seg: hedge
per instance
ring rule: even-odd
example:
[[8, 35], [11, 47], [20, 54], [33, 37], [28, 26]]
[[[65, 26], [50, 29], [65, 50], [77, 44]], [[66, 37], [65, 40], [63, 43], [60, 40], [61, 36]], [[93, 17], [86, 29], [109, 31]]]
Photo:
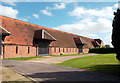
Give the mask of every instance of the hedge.
[[89, 53], [115, 53], [115, 52], [114, 48], [90, 48]]

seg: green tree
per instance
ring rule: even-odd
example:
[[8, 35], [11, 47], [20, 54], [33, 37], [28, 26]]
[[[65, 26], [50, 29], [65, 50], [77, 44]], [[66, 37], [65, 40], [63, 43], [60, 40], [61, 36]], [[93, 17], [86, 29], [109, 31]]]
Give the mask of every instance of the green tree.
[[106, 48], [111, 48], [110, 45], [107, 44], [103, 47]]
[[116, 57], [120, 62], [120, 9], [118, 7], [117, 12], [114, 13], [115, 16], [113, 20], [113, 25], [111, 26], [113, 26], [112, 39], [112, 44], [114, 47], [115, 51], [117, 55]]

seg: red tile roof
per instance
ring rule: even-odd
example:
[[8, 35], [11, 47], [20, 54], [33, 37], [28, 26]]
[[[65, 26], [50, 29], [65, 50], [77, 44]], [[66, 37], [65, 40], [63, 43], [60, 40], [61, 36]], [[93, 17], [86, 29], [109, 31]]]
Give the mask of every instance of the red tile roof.
[[83, 41], [87, 43], [87, 47], [94, 47], [91, 41], [94, 41], [94, 39], [92, 39], [85, 37], [69, 33], [61, 31], [56, 30], [49, 28], [33, 24], [26, 22], [11, 18], [3, 16], [0, 16], [2, 20], [2, 27], [3, 27], [11, 33], [11, 35], [6, 37], [4, 43], [11, 44], [27, 45], [33, 45], [33, 38], [37, 36], [33, 35], [38, 32], [35, 31], [43, 29], [44, 30], [48, 33], [45, 33], [45, 38], [49, 39], [54, 38], [57, 40], [55, 41], [54, 41], [49, 45], [51, 46], [66, 47], [76, 47], [76, 42], [75, 44], [74, 38], [78, 37], [82, 38]]

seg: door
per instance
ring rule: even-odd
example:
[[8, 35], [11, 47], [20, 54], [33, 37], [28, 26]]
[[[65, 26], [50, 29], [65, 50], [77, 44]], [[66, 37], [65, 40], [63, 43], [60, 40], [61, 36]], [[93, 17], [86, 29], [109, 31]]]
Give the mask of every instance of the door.
[[79, 53], [83, 53], [83, 46], [81, 45], [78, 46], [79, 50]]
[[49, 56], [49, 41], [40, 41], [38, 49], [38, 56]]

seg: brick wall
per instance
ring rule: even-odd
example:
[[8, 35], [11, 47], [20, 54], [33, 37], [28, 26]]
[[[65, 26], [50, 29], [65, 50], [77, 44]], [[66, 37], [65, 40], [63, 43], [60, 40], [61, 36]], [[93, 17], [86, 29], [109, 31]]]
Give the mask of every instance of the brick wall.
[[[3, 50], [4, 52], [4, 58], [8, 58], [23, 57], [27, 57], [36, 56], [36, 53], [38, 56], [38, 46], [36, 51], [36, 47], [30, 46], [24, 46], [10, 45], [4, 45], [4, 49], [2, 45], [2, 56], [0, 56], [1, 59], [3, 56]], [[64, 48], [54, 47], [50, 47], [49, 50], [49, 55], [54, 55], [69, 54], [78, 54], [78, 50], [79, 52], [78, 48]], [[83, 53], [88, 53], [89, 51], [89, 49], [83, 49]], [[29, 48], [29, 52], [28, 54], [28, 50]]]
[[[4, 45], [4, 58], [8, 58], [21, 57], [27, 57], [36, 56], [36, 47], [30, 46], [17, 46], [16, 48], [16, 45]], [[28, 54], [28, 50], [29, 48], [29, 52]], [[3, 51], [2, 49], [2, 53], [3, 55]], [[3, 48], [3, 47], [2, 46], [2, 48]]]
[[89, 48], [85, 48], [84, 50], [83, 48], [83, 53], [89, 53]]
[[[62, 48], [56, 47], [52, 47], [50, 48], [49, 49], [49, 55], [54, 55], [67, 54], [78, 54], [78, 50], [79, 52], [78, 48]], [[83, 49], [83, 53], [88, 53], [89, 51], [89, 49], [87, 48], [85, 49]]]
[[56, 47], [52, 47], [50, 48], [49, 49], [49, 55], [54, 55], [67, 54], [78, 54], [78, 48], [62, 48]]

